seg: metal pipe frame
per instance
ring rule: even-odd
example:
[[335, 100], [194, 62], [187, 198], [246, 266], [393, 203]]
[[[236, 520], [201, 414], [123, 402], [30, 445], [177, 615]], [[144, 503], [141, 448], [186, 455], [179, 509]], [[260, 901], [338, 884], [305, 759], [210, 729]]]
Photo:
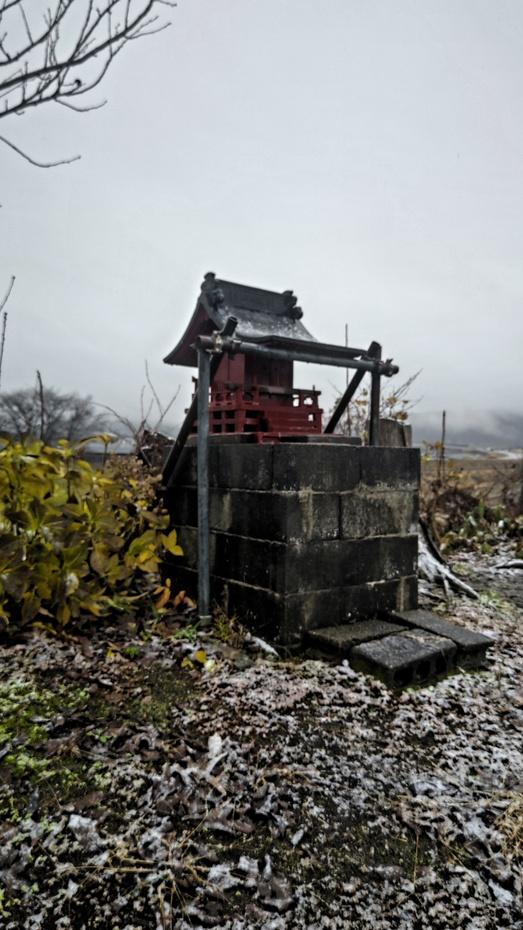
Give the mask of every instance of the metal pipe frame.
[[366, 357], [361, 359], [324, 356], [318, 353], [271, 347], [232, 338], [237, 322], [234, 317], [229, 317], [222, 331], [209, 336], [199, 336], [195, 342], [198, 358], [198, 388], [178, 437], [171, 450], [164, 469], [164, 484], [171, 484], [181, 462], [181, 455], [187, 439], [197, 416], [198, 566], [198, 612], [200, 621], [208, 621], [210, 617], [210, 538], [209, 515], [209, 394], [212, 380], [224, 352], [262, 355], [269, 357], [356, 369], [356, 373], [347, 388], [324, 432], [332, 432], [367, 371], [371, 373], [371, 401], [369, 443], [376, 446], [379, 442], [380, 376], [390, 377], [400, 370], [388, 360], [384, 362], [381, 358], [381, 345], [372, 342]]
[[212, 352], [227, 352], [231, 354], [252, 354], [290, 361], [300, 361], [313, 364], [318, 364], [355, 369], [365, 372], [372, 372], [389, 377], [398, 373], [399, 367], [390, 362], [379, 359], [360, 359], [326, 356], [319, 353], [309, 352], [292, 349], [274, 348], [256, 343], [227, 337], [223, 337], [218, 334], [209, 336], [199, 336], [196, 340], [195, 344], [197, 348], [204, 348]]
[[[171, 448], [163, 468], [162, 476], [164, 487], [171, 485], [175, 482], [176, 477], [183, 463], [183, 456], [186, 442], [190, 435], [197, 417], [198, 399], [197, 394], [192, 400], [184, 421], [181, 426], [178, 435]], [[210, 384], [212, 384], [221, 360], [221, 354], [214, 352], [211, 359], [210, 372]], [[227, 320], [223, 329], [219, 335], [232, 335], [237, 325], [237, 319], [231, 315]]]
[[[369, 445], [374, 446], [378, 446], [380, 441], [380, 387], [381, 377], [378, 369], [371, 374], [370, 410], [369, 425]], [[376, 357], [381, 358], [381, 346], [377, 346]]]
[[210, 578], [209, 529], [209, 469], [208, 465], [209, 451], [209, 401], [211, 356], [207, 350], [199, 348], [198, 352], [197, 431], [197, 498], [198, 520], [198, 611], [200, 621], [207, 621], [210, 617]]

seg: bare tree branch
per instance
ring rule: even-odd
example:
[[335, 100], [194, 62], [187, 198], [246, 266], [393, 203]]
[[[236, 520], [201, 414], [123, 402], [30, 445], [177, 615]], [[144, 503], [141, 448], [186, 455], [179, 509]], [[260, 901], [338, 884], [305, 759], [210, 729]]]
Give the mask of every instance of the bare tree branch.
[[5, 310], [2, 317], [2, 328], [0, 344], [0, 385], [1, 383], [1, 379], [3, 363], [4, 352], [6, 335], [7, 321], [8, 315]]
[[40, 410], [40, 424], [39, 439], [43, 441], [45, 430], [45, 408], [44, 391], [42, 379], [41, 374], [39, 370], [36, 371], [39, 398]]
[[145, 360], [145, 369], [146, 379], [148, 384], [150, 388], [154, 399], [158, 408], [160, 418], [163, 419], [163, 411], [161, 403], [155, 388], [151, 380], [149, 370], [148, 362], [149, 361]]
[[[153, 396], [146, 410], [144, 405], [146, 384], [142, 386], [140, 393], [140, 418], [138, 423], [123, 415], [107, 404], [99, 403], [94, 404], [111, 413], [115, 418], [133, 438], [137, 453], [142, 454], [147, 458], [144, 447], [144, 442], [147, 438], [155, 435], [164, 421], [167, 414], [175, 402], [179, 394], [180, 385], [164, 407], [150, 377], [148, 363], [145, 362], [147, 383]], [[149, 421], [154, 403], [159, 409], [159, 418], [152, 425]]]
[[8, 313], [4, 309], [11, 294], [15, 281], [15, 276], [12, 274], [6, 293], [0, 303], [0, 314], [4, 310], [2, 317], [2, 329], [0, 341], [0, 385], [1, 381], [6, 335]]
[[89, 112], [103, 108], [107, 103], [106, 99], [96, 104], [87, 105], [83, 106], [77, 105], [72, 104], [63, 100], [57, 100], [56, 102], [61, 105], [75, 112], [82, 113]]
[[163, 410], [162, 415], [155, 425], [153, 431], [157, 432], [164, 421], [166, 416], [174, 404], [179, 395], [180, 389], [179, 385], [177, 389], [173, 394], [167, 405]]
[[81, 158], [81, 155], [77, 155], [72, 157], [51, 162], [40, 162], [33, 158], [9, 140], [3, 136], [0, 136], [0, 141], [12, 149], [23, 158], [36, 167], [45, 168], [50, 168], [73, 163]]
[[[32, 30], [22, 0], [13, 0], [0, 9], [0, 29], [4, 29], [0, 44], [0, 50], [3, 58], [0, 62], [0, 93], [4, 93], [4, 102], [0, 112], [0, 117], [22, 112], [30, 106], [85, 94], [100, 82], [110, 64], [128, 41], [154, 34], [168, 27], [170, 22], [162, 23], [156, 10], [161, 6], [175, 7], [175, 3], [168, 0], [106, 0], [102, 6], [94, 6], [92, 0], [80, 0], [84, 7], [84, 15], [79, 23], [79, 0], [55, 0], [54, 9], [40, 7], [40, 16], [32, 11], [33, 20], [39, 19], [43, 24], [38, 32]], [[24, 42], [20, 37], [20, 30], [15, 29], [13, 18], [19, 12], [24, 22]], [[75, 35], [72, 45], [70, 39], [71, 32]]]
[[0, 314], [4, 309], [5, 305], [6, 305], [12, 291], [15, 281], [15, 277], [16, 276], [12, 275], [8, 286], [7, 291], [4, 297], [0, 303]]
[[[115, 58], [128, 42], [153, 35], [167, 28], [171, 23], [162, 19], [160, 8], [177, 6], [174, 0], [105, 0], [97, 4], [92, 0], [54, 0], [50, 6], [48, 0], [0, 0], [0, 118], [23, 113], [34, 107], [49, 103], [58, 103], [81, 113], [100, 108], [105, 102], [79, 106], [72, 103], [71, 99], [86, 95], [100, 84]], [[53, 167], [77, 160], [79, 156], [47, 163], [32, 158], [3, 136], [0, 140], [36, 167]]]

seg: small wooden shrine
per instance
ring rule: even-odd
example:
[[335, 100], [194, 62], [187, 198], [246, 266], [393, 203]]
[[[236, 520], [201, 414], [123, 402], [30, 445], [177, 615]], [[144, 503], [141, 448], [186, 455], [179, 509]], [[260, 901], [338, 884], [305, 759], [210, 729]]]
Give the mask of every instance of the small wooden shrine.
[[[320, 434], [322, 430], [322, 412], [318, 400], [320, 392], [314, 389], [295, 388], [293, 382], [293, 360], [262, 355], [249, 355], [240, 351], [234, 354], [223, 352], [212, 381], [209, 406], [209, 430], [211, 434], [250, 434], [255, 441], [273, 442], [299, 434]], [[209, 272], [205, 277], [194, 313], [179, 343], [164, 359], [167, 364], [197, 367], [197, 353], [194, 347], [197, 337], [221, 330], [232, 315], [237, 321], [236, 338], [276, 347], [298, 342], [301, 347], [314, 346], [317, 342], [301, 322], [302, 312], [292, 291], [278, 293], [219, 279]]]

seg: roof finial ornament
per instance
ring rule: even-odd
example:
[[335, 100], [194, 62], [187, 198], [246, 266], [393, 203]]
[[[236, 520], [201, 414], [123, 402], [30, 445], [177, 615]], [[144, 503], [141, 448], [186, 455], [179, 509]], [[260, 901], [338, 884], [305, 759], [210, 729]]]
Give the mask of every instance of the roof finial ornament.
[[207, 289], [213, 286], [215, 281], [216, 277], [215, 273], [210, 271], [204, 275], [204, 280], [201, 286], [202, 291]]
[[297, 302], [297, 297], [291, 289], [283, 292], [282, 297], [283, 295], [284, 304], [287, 311], [287, 315], [294, 320], [298, 320], [302, 318], [303, 312], [301, 308], [296, 306]]
[[214, 272], [209, 272], [204, 275], [204, 280], [202, 284], [201, 290], [206, 293], [208, 299], [211, 306], [217, 307], [223, 304], [225, 300], [224, 294], [222, 289], [216, 286], [216, 276]]

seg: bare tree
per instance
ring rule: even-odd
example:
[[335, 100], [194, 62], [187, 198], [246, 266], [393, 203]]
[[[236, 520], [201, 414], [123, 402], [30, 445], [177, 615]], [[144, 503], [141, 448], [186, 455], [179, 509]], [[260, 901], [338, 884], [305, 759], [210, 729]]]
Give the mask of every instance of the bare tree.
[[[91, 102], [86, 96], [100, 84], [114, 59], [129, 42], [161, 31], [171, 24], [161, 17], [161, 8], [176, 6], [171, 0], [52, 0], [0, 0], [0, 118], [25, 113], [30, 109], [48, 103], [54, 103], [82, 112], [102, 107], [106, 101]], [[49, 167], [74, 161], [81, 156], [46, 163], [35, 160], [3, 135], [0, 140], [32, 163], [40, 167]]]
[[[147, 360], [145, 360], [145, 375], [146, 383], [142, 385], [140, 393], [140, 416], [138, 420], [123, 415], [110, 406], [103, 404], [96, 404], [114, 416], [117, 427], [123, 428], [126, 437], [132, 437], [135, 445], [135, 452], [148, 466], [160, 468], [163, 462], [167, 446], [173, 441], [159, 431], [164, 426], [166, 418], [178, 397], [180, 385], [164, 405], [161, 400], [151, 378]], [[146, 396], [148, 386], [151, 396]], [[156, 407], [157, 414], [152, 415]]]
[[[383, 392], [380, 399], [380, 418], [396, 420], [403, 423], [408, 420], [410, 411], [419, 403], [419, 399], [411, 400], [410, 395], [411, 387], [421, 373], [421, 368], [400, 385], [391, 384], [389, 389]], [[370, 398], [368, 389], [364, 387], [359, 389], [351, 403], [344, 418], [340, 421], [336, 428], [337, 433], [365, 439], [368, 433]], [[338, 395], [334, 408], [339, 400]]]
[[61, 438], [76, 441], [104, 430], [106, 425], [106, 418], [97, 412], [90, 397], [83, 397], [73, 393], [69, 394], [44, 387], [39, 376], [36, 387], [5, 393], [0, 396], [0, 432], [19, 440], [28, 437], [39, 438], [51, 445]]
[[12, 291], [15, 281], [15, 276], [12, 275], [5, 295], [0, 302], [0, 312], [2, 320], [1, 326], [0, 347], [0, 382], [1, 384], [1, 379], [5, 346], [7, 322], [8, 315], [6, 310], [4, 309]]

